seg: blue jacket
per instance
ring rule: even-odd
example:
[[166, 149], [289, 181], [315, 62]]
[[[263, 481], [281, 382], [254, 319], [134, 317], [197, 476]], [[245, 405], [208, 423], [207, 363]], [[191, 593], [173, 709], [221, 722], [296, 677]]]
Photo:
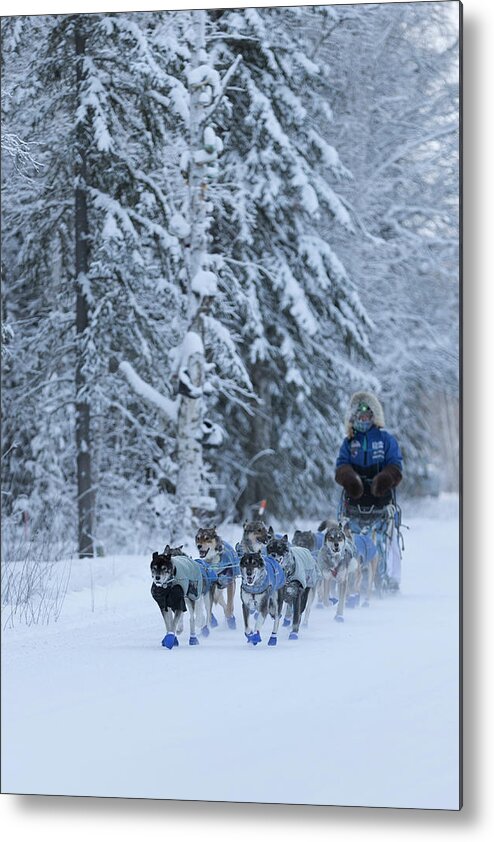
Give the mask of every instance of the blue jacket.
[[390, 464], [396, 465], [402, 472], [402, 455], [397, 440], [388, 432], [373, 425], [366, 433], [355, 432], [354, 437], [350, 440], [347, 436], [342, 443], [336, 464], [337, 468], [344, 464], [351, 464], [360, 473], [359, 468], [364, 469], [363, 473], [375, 474], [384, 466]]

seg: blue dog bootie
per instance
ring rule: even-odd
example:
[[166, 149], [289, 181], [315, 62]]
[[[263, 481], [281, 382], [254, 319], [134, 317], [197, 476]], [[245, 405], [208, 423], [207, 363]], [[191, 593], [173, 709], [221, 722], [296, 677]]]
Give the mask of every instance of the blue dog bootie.
[[210, 622], [211, 628], [215, 628], [218, 626], [218, 622], [216, 618], [215, 618], [213, 614], [211, 614], [211, 618]]
[[269, 639], [268, 642], [268, 646], [276, 646], [277, 642], [277, 636], [276, 634], [272, 634]]
[[227, 623], [228, 629], [233, 630], [237, 629], [236, 628], [236, 621], [235, 616], [231, 615], [233, 616], [227, 618]]
[[285, 617], [283, 620], [283, 624], [282, 622], [283, 627], [287, 627], [291, 625], [291, 620]]
[[289, 640], [298, 640], [298, 633], [293, 631], [289, 634]]
[[208, 637], [210, 633], [210, 631], [207, 625], [206, 625], [202, 627], [201, 631], [201, 635], [204, 637]]
[[195, 636], [190, 636], [189, 639], [189, 645], [199, 645], [199, 641], [197, 637]]
[[178, 646], [179, 644], [175, 634], [171, 633], [167, 633], [162, 641], [162, 646], [166, 647], [166, 648], [171, 650], [174, 646]]
[[342, 615], [338, 614], [336, 614], [334, 619], [335, 619], [336, 622], [342, 623], [344, 622], [344, 618]]
[[261, 642], [261, 636], [258, 630], [249, 636], [249, 643], [250, 643], [255, 646], [256, 645]]

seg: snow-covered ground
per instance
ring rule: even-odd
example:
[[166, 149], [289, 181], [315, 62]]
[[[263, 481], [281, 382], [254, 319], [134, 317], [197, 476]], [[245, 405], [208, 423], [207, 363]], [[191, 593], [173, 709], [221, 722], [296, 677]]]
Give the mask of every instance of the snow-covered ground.
[[195, 648], [187, 645], [188, 621], [179, 648], [169, 652], [160, 645], [164, 632], [161, 615], [150, 595], [149, 555], [72, 562], [69, 589], [59, 621], [51, 625], [5, 628], [2, 637], [2, 759], [3, 792], [457, 809], [459, 776], [459, 551], [457, 497], [443, 497], [404, 507], [406, 547], [401, 595], [374, 602], [370, 609], [347, 610], [345, 624], [333, 623], [334, 610], [312, 610], [310, 626], [293, 643], [282, 629], [277, 648], [265, 645], [272, 624], [268, 618], [262, 644], [253, 649], [244, 640], [239, 600], [236, 609], [238, 628], [235, 632], [221, 626]]

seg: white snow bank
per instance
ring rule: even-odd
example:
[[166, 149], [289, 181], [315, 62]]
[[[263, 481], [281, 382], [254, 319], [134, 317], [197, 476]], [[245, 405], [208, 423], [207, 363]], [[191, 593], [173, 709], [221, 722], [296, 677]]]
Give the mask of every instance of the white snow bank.
[[[159, 609], [150, 597], [149, 550], [140, 557], [120, 557], [73, 563], [72, 588], [59, 621], [54, 626], [6, 629], [2, 636], [3, 785], [10, 792], [254, 802], [269, 802], [453, 809], [458, 808], [459, 640], [458, 534], [456, 517], [431, 516], [434, 505], [442, 512], [443, 499], [431, 501], [428, 516], [412, 517], [404, 503], [404, 518], [409, 525], [401, 595], [373, 602], [369, 609], [346, 610], [344, 625], [333, 623], [334, 610], [313, 608], [309, 628], [302, 628], [299, 641], [289, 641], [286, 628], [281, 630], [277, 647], [266, 647], [271, 621], [262, 630], [263, 642], [255, 649], [244, 642], [238, 591], [235, 604], [238, 630], [226, 630], [220, 610], [215, 609], [221, 625], [195, 647], [187, 646], [188, 622], [177, 649], [169, 652], [160, 645], [165, 631]], [[211, 723], [234, 738], [222, 740], [221, 754], [211, 754]], [[156, 727], [148, 714], [166, 705], [167, 727]], [[233, 543], [240, 537], [241, 527], [233, 524], [221, 533]], [[257, 750], [243, 748], [247, 737], [268, 751], [263, 763]], [[207, 774], [191, 770], [190, 757], [206, 760]], [[173, 775], [163, 774], [163, 757], [173, 758]], [[203, 723], [196, 717], [205, 696], [208, 710]]]

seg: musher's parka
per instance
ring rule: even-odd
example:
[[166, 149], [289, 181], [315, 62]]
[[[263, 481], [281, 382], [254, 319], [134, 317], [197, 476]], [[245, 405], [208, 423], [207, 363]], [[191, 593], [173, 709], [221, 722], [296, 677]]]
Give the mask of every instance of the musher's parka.
[[[346, 419], [347, 435], [342, 443], [336, 464], [335, 481], [342, 485], [348, 498], [366, 506], [374, 505], [380, 507], [388, 504], [391, 500], [391, 491], [402, 480], [402, 455], [396, 438], [384, 429], [384, 414], [382, 406], [376, 396], [369, 392], [361, 391], [354, 394], [351, 399]], [[373, 424], [365, 433], [353, 429], [352, 420], [360, 403], [366, 403], [373, 413]]]

